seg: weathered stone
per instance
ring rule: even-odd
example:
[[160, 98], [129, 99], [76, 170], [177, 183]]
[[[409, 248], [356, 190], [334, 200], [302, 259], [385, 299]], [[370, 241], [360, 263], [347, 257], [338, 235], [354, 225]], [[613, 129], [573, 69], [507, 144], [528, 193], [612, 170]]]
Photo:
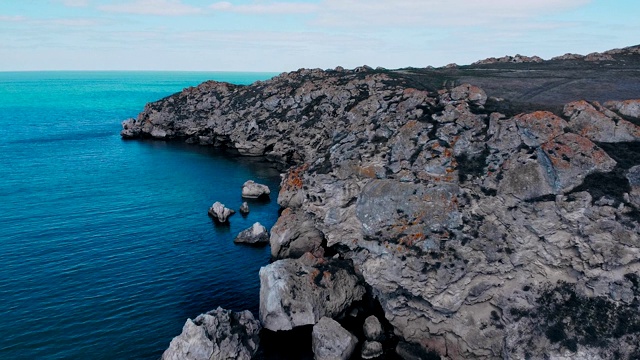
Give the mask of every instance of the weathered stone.
[[244, 215], [248, 214], [250, 211], [250, 209], [247, 202], [243, 202], [240, 207], [239, 212]]
[[260, 339], [259, 334], [261, 328], [260, 324], [248, 310], [238, 313], [218, 308], [217, 309], [200, 315], [193, 320], [188, 319], [184, 326], [181, 334], [172, 340], [169, 347], [162, 355], [162, 360], [203, 360], [218, 359], [223, 360], [240, 359], [249, 360], [257, 351]]
[[[564, 115], [570, 117], [569, 124], [569, 129], [573, 132], [594, 141], [611, 143], [618, 142], [624, 142], [640, 140], [640, 127], [620, 118], [609, 111], [610, 115], [602, 112], [607, 110], [602, 107], [600, 111], [586, 101], [577, 101], [565, 105], [564, 110]], [[622, 107], [626, 112], [627, 107]], [[630, 105], [629, 109], [633, 108]]]
[[248, 180], [243, 184], [242, 191], [242, 197], [245, 198], [254, 198], [254, 199], [262, 197], [268, 197], [270, 193], [270, 190], [268, 186], [254, 182], [253, 180]]
[[317, 253], [322, 251], [321, 247], [323, 239], [323, 235], [314, 225], [314, 223], [310, 216], [304, 213], [286, 208], [281, 214], [276, 223], [271, 229], [270, 244], [272, 257], [277, 259], [286, 258], [297, 258], [308, 252]]
[[354, 273], [348, 261], [335, 259], [325, 260], [316, 258], [308, 254], [299, 259], [285, 259], [277, 261], [260, 269], [260, 318], [264, 327], [272, 331], [289, 330], [299, 326], [316, 324], [321, 317], [335, 317], [345, 311], [353, 302], [361, 299], [365, 291], [358, 278]]
[[361, 357], [364, 359], [373, 359], [379, 357], [383, 355], [383, 348], [381, 343], [377, 341], [370, 341], [368, 340], [363, 343], [361, 353]]
[[467, 100], [471, 102], [479, 105], [483, 105], [486, 103], [487, 97], [486, 93], [481, 88], [468, 84], [464, 84], [451, 89], [451, 96], [452, 100]]
[[616, 101], [611, 101], [604, 103], [605, 107], [618, 112], [622, 115], [635, 118], [640, 118], [640, 99], [632, 99], [634, 100]]
[[350, 358], [358, 342], [356, 337], [344, 328], [336, 321], [327, 317], [323, 317], [314, 325], [312, 333], [312, 346], [315, 360], [346, 360]]
[[366, 339], [375, 341], [380, 340], [383, 335], [383, 331], [382, 326], [378, 318], [372, 315], [365, 319], [363, 326], [363, 331]]
[[635, 205], [636, 207], [640, 209], [640, 165], [632, 167], [628, 170], [626, 176], [629, 182], [631, 189], [630, 195], [630, 199], [631, 203]]
[[234, 242], [238, 243], [255, 244], [267, 244], [269, 241], [269, 234], [266, 228], [256, 221], [250, 228], [244, 230], [237, 235]]
[[585, 177], [590, 174], [596, 172], [609, 172], [615, 167], [616, 162], [610, 157], [604, 151], [589, 140], [581, 136], [575, 134], [567, 133], [559, 136], [541, 146], [545, 156], [540, 152], [539, 159], [545, 168], [550, 176], [550, 184], [558, 194], [569, 191], [582, 183]]
[[231, 209], [225, 207], [225, 205], [219, 202], [215, 202], [208, 211], [209, 216], [211, 216], [216, 222], [221, 223], [227, 223], [229, 217], [235, 213], [235, 211]]
[[526, 145], [534, 147], [542, 144], [564, 133], [564, 129], [567, 127], [567, 123], [562, 119], [547, 111], [538, 111], [532, 113], [519, 115], [514, 118], [523, 141]]

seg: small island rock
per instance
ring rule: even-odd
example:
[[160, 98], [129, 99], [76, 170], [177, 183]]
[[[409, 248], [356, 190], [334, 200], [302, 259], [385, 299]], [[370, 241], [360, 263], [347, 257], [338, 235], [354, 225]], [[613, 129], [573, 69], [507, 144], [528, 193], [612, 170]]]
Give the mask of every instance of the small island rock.
[[270, 190], [268, 186], [254, 182], [253, 180], [248, 180], [243, 184], [242, 191], [242, 197], [245, 198], [255, 199], [263, 197], [268, 197], [270, 193]]
[[235, 214], [235, 211], [231, 209], [225, 207], [225, 205], [219, 202], [215, 202], [208, 211], [209, 216], [211, 216], [216, 222], [221, 223], [227, 223], [228, 219], [231, 215]]
[[352, 334], [341, 326], [337, 321], [327, 317], [322, 317], [313, 328], [312, 335], [312, 346], [315, 360], [344, 360], [349, 359], [357, 344], [357, 338]]
[[250, 228], [246, 229], [238, 234], [234, 241], [235, 243], [258, 244], [267, 244], [269, 241], [269, 235], [267, 229], [262, 225], [258, 222], [256, 222]]
[[248, 202], [243, 202], [241, 206], [240, 207], [239, 212], [244, 215], [248, 214], [250, 211], [249, 207], [247, 203]]

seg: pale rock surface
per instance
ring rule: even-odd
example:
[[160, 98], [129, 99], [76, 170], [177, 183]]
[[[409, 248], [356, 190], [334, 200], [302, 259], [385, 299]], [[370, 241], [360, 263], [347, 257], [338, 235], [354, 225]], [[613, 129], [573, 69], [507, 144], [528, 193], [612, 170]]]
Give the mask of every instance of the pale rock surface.
[[249, 228], [244, 230], [238, 234], [234, 240], [234, 242], [239, 243], [254, 244], [267, 244], [269, 241], [269, 234], [266, 228], [258, 222], [256, 222]]
[[373, 359], [379, 357], [383, 355], [383, 348], [381, 343], [377, 341], [372, 341], [368, 340], [363, 343], [361, 353], [361, 357], [364, 359]]
[[242, 189], [242, 197], [245, 198], [255, 199], [263, 197], [269, 196], [270, 190], [267, 185], [257, 183], [252, 180], [248, 180], [243, 184]]
[[323, 235], [315, 226], [311, 217], [301, 212], [287, 208], [281, 214], [276, 223], [272, 228], [270, 238], [271, 254], [274, 259], [291, 258], [297, 258], [308, 252], [317, 253], [321, 250], [321, 246], [323, 239]]
[[308, 254], [299, 259], [285, 259], [277, 261], [260, 269], [260, 320], [264, 327], [272, 331], [289, 330], [299, 326], [316, 324], [323, 317], [336, 317], [345, 311], [353, 302], [361, 299], [365, 291], [358, 278], [351, 269], [350, 261], [335, 259], [319, 259]]
[[363, 331], [366, 339], [376, 341], [374, 340], [379, 340], [382, 338], [383, 332], [382, 326], [378, 318], [372, 315], [365, 319], [363, 326]]
[[344, 328], [336, 321], [327, 317], [323, 317], [313, 326], [312, 337], [312, 346], [315, 360], [346, 360], [350, 358], [358, 342], [356, 337]]
[[211, 216], [216, 222], [221, 223], [227, 223], [230, 216], [236, 212], [233, 210], [225, 207], [225, 205], [219, 202], [215, 202], [208, 211], [209, 216]]
[[162, 355], [162, 360], [209, 360], [213, 359], [220, 360], [249, 360], [256, 353], [259, 343], [260, 324], [248, 310], [238, 313], [220, 308], [217, 309], [200, 315], [193, 320], [188, 319], [184, 326], [181, 334], [172, 340], [169, 347]]

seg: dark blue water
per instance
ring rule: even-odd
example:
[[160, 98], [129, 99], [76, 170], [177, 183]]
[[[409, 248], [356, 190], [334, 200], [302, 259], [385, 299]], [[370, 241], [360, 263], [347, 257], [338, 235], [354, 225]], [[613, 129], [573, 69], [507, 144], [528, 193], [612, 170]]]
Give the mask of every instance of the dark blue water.
[[208, 148], [160, 142], [124, 141], [119, 138], [120, 121], [138, 114], [146, 103], [210, 79], [246, 84], [274, 74], [238, 73], [191, 73], [117, 72], [109, 73], [35, 72], [31, 73], [0, 73], [0, 359], [156, 359], [180, 331], [186, 319], [219, 306], [257, 311], [259, 286], [258, 269], [269, 260], [269, 249], [234, 245], [232, 240], [237, 233], [257, 221], [270, 228], [276, 221], [278, 208], [275, 199], [267, 203], [250, 203], [251, 212], [247, 218], [235, 214], [229, 227], [215, 226], [207, 215], [207, 209], [215, 200], [237, 209], [241, 203], [241, 184], [248, 179], [266, 183], [277, 192], [278, 173], [261, 162], [221, 155]]

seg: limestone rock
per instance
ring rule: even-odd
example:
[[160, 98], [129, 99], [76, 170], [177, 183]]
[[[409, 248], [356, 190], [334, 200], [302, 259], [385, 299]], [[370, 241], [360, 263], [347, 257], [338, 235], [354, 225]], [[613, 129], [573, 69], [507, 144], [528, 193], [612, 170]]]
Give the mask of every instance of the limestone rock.
[[255, 199], [263, 197], [268, 197], [270, 193], [270, 190], [268, 186], [254, 182], [253, 180], [248, 180], [243, 184], [242, 191], [242, 198], [251, 198]]
[[348, 360], [355, 349], [358, 342], [356, 337], [344, 328], [336, 321], [327, 317], [323, 317], [313, 326], [312, 337], [312, 343], [314, 359], [319, 360]]
[[231, 209], [225, 207], [225, 205], [219, 202], [215, 202], [208, 211], [209, 216], [211, 216], [216, 222], [221, 223], [227, 223], [228, 219], [231, 215], [235, 214], [235, 211]]
[[248, 310], [238, 313], [218, 308], [217, 309], [200, 315], [193, 320], [188, 319], [184, 326], [181, 334], [172, 340], [169, 347], [162, 355], [162, 360], [181, 360], [240, 359], [249, 360], [256, 353], [259, 343], [260, 324]]
[[518, 115], [514, 118], [523, 141], [526, 145], [534, 147], [542, 144], [564, 133], [564, 129], [567, 127], [567, 123], [562, 119], [547, 111], [539, 111], [534, 113]]
[[635, 118], [640, 118], [640, 99], [632, 99], [634, 100], [616, 101], [610, 101], [605, 103], [604, 106], [610, 109], [618, 112], [622, 115]]
[[368, 340], [363, 343], [361, 354], [362, 359], [373, 359], [379, 357], [383, 355], [383, 348], [381, 343], [377, 341], [370, 341]]
[[289, 209], [285, 209], [281, 214], [276, 223], [271, 229], [270, 244], [272, 257], [276, 259], [289, 258], [297, 258], [308, 252], [317, 253], [321, 250], [321, 246], [323, 239], [323, 235], [314, 225], [314, 223], [310, 216], [300, 212]]
[[248, 202], [243, 202], [240, 207], [239, 211], [241, 214], [246, 215], [250, 212], [250, 209], [247, 203]]
[[269, 235], [267, 229], [262, 225], [258, 222], [256, 222], [250, 228], [246, 229], [238, 234], [233, 242], [239, 243], [254, 244], [254, 245], [261, 244], [267, 244], [269, 241]]
[[363, 331], [366, 339], [374, 341], [380, 340], [383, 335], [383, 331], [382, 326], [379, 320], [373, 315], [371, 315], [365, 319], [363, 327]]
[[[564, 115], [570, 117], [569, 124], [569, 129], [575, 133], [588, 138], [593, 141], [610, 143], [619, 142], [626, 142], [640, 140], [640, 127], [622, 119], [610, 111], [598, 105], [599, 109], [585, 101], [577, 101], [565, 105], [564, 110]], [[619, 108], [626, 112], [630, 111], [633, 107], [630, 102], [629, 105], [621, 104]]]
[[315, 258], [308, 254], [299, 259], [285, 259], [277, 261], [260, 269], [260, 318], [264, 327], [272, 331], [289, 330], [299, 326], [316, 324], [321, 317], [333, 317], [337, 316], [347, 309], [353, 302], [361, 299], [365, 291], [358, 278], [354, 273], [348, 261], [335, 259], [328, 260]]

